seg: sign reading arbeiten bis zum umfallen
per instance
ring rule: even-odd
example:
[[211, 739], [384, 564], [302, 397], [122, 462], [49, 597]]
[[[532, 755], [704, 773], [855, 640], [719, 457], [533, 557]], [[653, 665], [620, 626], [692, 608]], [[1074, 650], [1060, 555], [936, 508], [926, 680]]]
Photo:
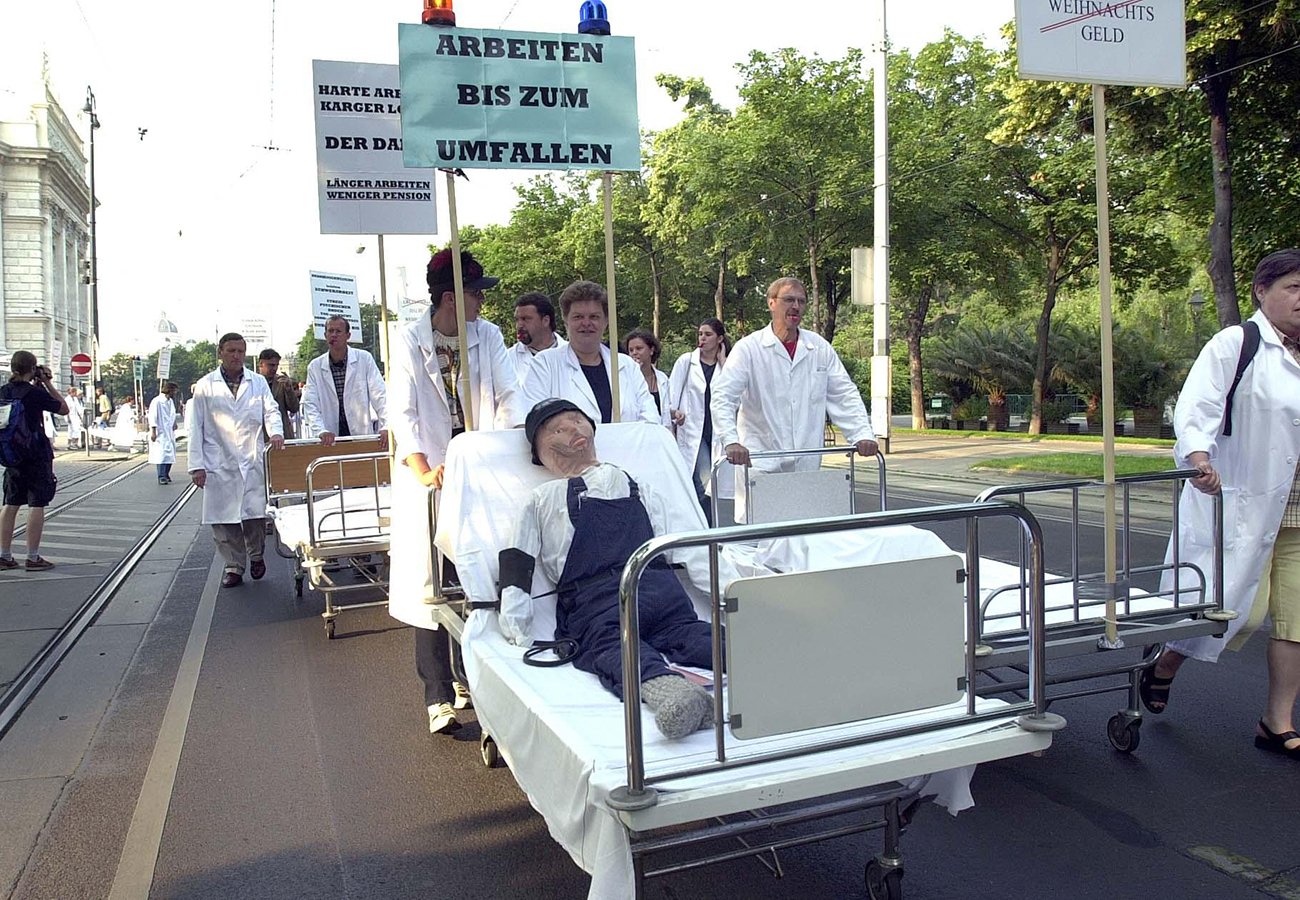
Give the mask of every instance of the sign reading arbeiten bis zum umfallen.
[[410, 167], [573, 169], [633, 171], [640, 170], [640, 140], [637, 107], [634, 39], [627, 37], [541, 33], [399, 25], [402, 145], [405, 164]]

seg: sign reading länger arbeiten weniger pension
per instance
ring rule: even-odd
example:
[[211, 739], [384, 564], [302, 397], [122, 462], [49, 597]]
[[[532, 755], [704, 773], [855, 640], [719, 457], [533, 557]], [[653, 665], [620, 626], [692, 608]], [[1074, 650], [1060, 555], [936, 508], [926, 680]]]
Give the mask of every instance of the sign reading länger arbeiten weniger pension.
[[1017, 47], [1020, 77], [1024, 78], [1113, 85], [1185, 87], [1186, 81], [1184, 0], [1016, 0]]
[[578, 169], [631, 171], [640, 170], [640, 140], [637, 109], [634, 39], [627, 37], [541, 33], [399, 25], [403, 155], [407, 167]]

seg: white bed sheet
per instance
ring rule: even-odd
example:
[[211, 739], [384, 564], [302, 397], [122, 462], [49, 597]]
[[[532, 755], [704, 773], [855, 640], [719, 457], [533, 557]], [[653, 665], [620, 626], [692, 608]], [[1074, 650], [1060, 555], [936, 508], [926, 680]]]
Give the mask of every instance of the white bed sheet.
[[[289, 549], [310, 557], [318, 544], [353, 541], [365, 543], [388, 540], [391, 503], [390, 486], [383, 485], [377, 491], [373, 488], [352, 488], [316, 499], [313, 503], [317, 534], [313, 537], [308, 522], [308, 507], [306, 503], [282, 506], [268, 505], [267, 514], [273, 521], [280, 540]], [[346, 509], [346, 519], [339, 513]]]

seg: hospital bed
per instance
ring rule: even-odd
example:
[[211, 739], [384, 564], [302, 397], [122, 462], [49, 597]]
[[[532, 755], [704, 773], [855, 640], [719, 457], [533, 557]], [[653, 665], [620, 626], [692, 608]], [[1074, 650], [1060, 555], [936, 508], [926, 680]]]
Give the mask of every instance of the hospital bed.
[[[975, 677], [974, 644], [965, 639], [977, 610], [959, 557], [940, 545], [916, 559], [906, 523], [1011, 518], [1030, 535], [1030, 629], [1040, 642], [1030, 662], [1031, 681], [1042, 676], [1040, 601], [1041, 539], [1033, 517], [1011, 504], [983, 503], [925, 510], [708, 530], [680, 455], [666, 429], [634, 423], [599, 426], [597, 453], [665, 497], [688, 530], [649, 541], [624, 570], [621, 599], [625, 636], [638, 634], [636, 590], [640, 572], [657, 556], [701, 558], [712, 572], [712, 596], [695, 597], [703, 619], [713, 622], [715, 673], [723, 653], [718, 637], [727, 628], [727, 677], [714, 694], [716, 727], [672, 743], [644, 726], [637, 677], [625, 678], [625, 698], [609, 696], [594, 677], [570, 667], [540, 668], [524, 664], [522, 650], [504, 640], [494, 611], [497, 552], [506, 547], [529, 490], [551, 477], [531, 462], [522, 431], [466, 433], [450, 443], [434, 533], [438, 552], [455, 562], [459, 584], [443, 593], [437, 615], [459, 638], [480, 724], [485, 763], [500, 754], [555, 838], [592, 877], [591, 899], [639, 897], [647, 878], [745, 856], [761, 856], [779, 867], [779, 849], [869, 830], [884, 830], [883, 850], [866, 864], [867, 893], [874, 898], [901, 897], [900, 835], [918, 798], [929, 795], [954, 812], [970, 806], [969, 780], [977, 763], [1045, 750], [1064, 721], [1045, 712], [1042, 684], [1031, 684], [1027, 700], [980, 699], [965, 688]], [[774, 575], [760, 563], [764, 546], [815, 539], [814, 533], [870, 535], [888, 529], [891, 538], [875, 542], [875, 561], [842, 569]], [[536, 603], [533, 636], [547, 640], [554, 634], [554, 604]], [[637, 640], [624, 640], [624, 672], [637, 672]], [[538, 573], [531, 593], [538, 599], [552, 589]], [[717, 575], [732, 566], [744, 576], [727, 585]], [[832, 692], [809, 692], [807, 684], [836, 684]], [[725, 548], [742, 547], [734, 563]]]
[[[1192, 469], [1121, 477], [1115, 481], [1120, 506], [1119, 525], [1120, 568], [1114, 589], [1106, 585], [1104, 573], [1082, 571], [1080, 560], [1081, 506], [1104, 497], [1105, 485], [1101, 481], [1077, 480], [993, 487], [982, 492], [974, 502], [998, 502], [1007, 497], [1040, 513], [1067, 514], [1070, 527], [1070, 572], [1045, 575], [1046, 666], [1049, 702], [1112, 692], [1127, 692], [1129, 704], [1107, 720], [1106, 735], [1115, 749], [1129, 754], [1138, 748], [1142, 718], [1138, 689], [1140, 674], [1155, 662], [1164, 642], [1201, 636], [1222, 636], [1232, 614], [1222, 607], [1222, 498], [1215, 498], [1215, 569], [1208, 573], [1179, 559], [1176, 545], [1170, 560], [1138, 565], [1132, 552], [1134, 490], [1169, 488], [1171, 530], [1178, 531], [1180, 514], [1178, 499], [1184, 481], [1198, 474]], [[1028, 686], [1029, 624], [1028, 542], [1020, 542], [1017, 561], [1009, 564], [980, 556], [982, 526], [978, 522], [969, 534], [964, 558], [980, 560], [970, 569], [974, 592], [981, 598], [975, 628], [981, 678], [978, 691], [982, 696], [1023, 695]], [[819, 456], [824, 464], [813, 470], [765, 472], [754, 467], [737, 469], [737, 518], [754, 524], [856, 512], [857, 480], [853, 448], [840, 447], [790, 452], [753, 453], [754, 461]], [[853, 541], [834, 546], [822, 543], [788, 559], [769, 554], [762, 564], [780, 570], [848, 565], [860, 552]], [[1118, 643], [1105, 640], [1107, 593], [1116, 590]], [[887, 494], [884, 459], [877, 454], [879, 509], [886, 509]], [[1136, 580], [1156, 581], [1168, 573], [1173, 584], [1166, 589], [1137, 587]], [[827, 466], [824, 462], [848, 455], [848, 466]], [[712, 474], [716, 490], [720, 461]]]
[[[278, 554], [294, 561], [295, 594], [302, 597], [304, 580], [324, 596], [325, 607], [322, 615], [327, 638], [334, 638], [336, 617], [344, 611], [386, 605], [391, 507], [390, 458], [380, 435], [341, 438], [328, 447], [315, 440], [288, 440], [279, 451], [269, 447], [264, 451], [267, 515], [276, 528]], [[335, 598], [359, 595], [371, 598], [351, 603], [341, 603]], [[374, 599], [377, 590], [384, 599]]]

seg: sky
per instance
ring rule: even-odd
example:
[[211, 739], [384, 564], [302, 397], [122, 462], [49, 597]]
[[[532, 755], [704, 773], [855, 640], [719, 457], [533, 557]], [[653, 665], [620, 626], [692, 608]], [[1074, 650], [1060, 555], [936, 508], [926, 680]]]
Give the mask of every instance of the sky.
[[[355, 274], [363, 303], [380, 294], [375, 237], [319, 234], [311, 65], [314, 58], [396, 64], [398, 22], [419, 22], [421, 0], [278, 0], [227, 0], [219, 4], [148, 0], [46, 0], [9, 6], [0, 17], [0, 117], [37, 99], [43, 52], [47, 56], [52, 87], [69, 118], [86, 136], [85, 88], [93, 86], [101, 128], [95, 133], [101, 351], [152, 352], [160, 343], [155, 331], [161, 312], [176, 323], [184, 339], [212, 339], [249, 318], [266, 319], [272, 345], [289, 354], [311, 320], [308, 271]], [[607, 0], [612, 31], [636, 38], [639, 121], [642, 129], [659, 130], [680, 119], [681, 112], [653, 82], [657, 73], [703, 77], [722, 104], [735, 107], [737, 92], [735, 65], [753, 49], [792, 47], [831, 58], [872, 43], [871, 2], [761, 0], [706, 3]], [[915, 50], [941, 37], [944, 28], [994, 42], [1014, 15], [1014, 0], [910, 0], [887, 8], [890, 45]], [[545, 32], [576, 31], [579, 0], [457, 0], [459, 26]], [[459, 222], [479, 226], [508, 221], [516, 185], [535, 172], [474, 170], [457, 188]], [[390, 308], [396, 308], [407, 272], [407, 296], [421, 297], [428, 244], [449, 241], [446, 204], [440, 193], [437, 236], [388, 236], [385, 241]]]

